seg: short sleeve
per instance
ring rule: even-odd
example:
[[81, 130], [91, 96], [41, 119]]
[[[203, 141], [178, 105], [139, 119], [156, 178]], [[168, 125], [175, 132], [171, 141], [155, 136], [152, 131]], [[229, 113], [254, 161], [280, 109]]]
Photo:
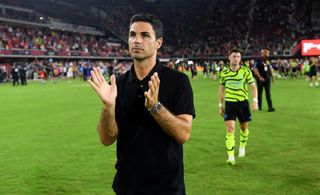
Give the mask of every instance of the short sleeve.
[[193, 92], [189, 79], [187, 76], [188, 75], [183, 74], [177, 81], [176, 89], [174, 93], [175, 93], [174, 96], [173, 108], [172, 113], [173, 111], [175, 115], [184, 114], [189, 114], [193, 116], [194, 119], [196, 115], [195, 112], [194, 103]]

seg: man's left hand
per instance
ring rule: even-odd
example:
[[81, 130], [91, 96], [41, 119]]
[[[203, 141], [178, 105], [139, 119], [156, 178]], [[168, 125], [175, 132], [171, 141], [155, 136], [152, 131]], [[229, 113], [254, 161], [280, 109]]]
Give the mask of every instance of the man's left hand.
[[253, 111], [259, 110], [258, 109], [258, 102], [257, 101], [253, 101], [252, 107]]
[[160, 80], [156, 71], [151, 77], [151, 79], [148, 84], [149, 86], [149, 90], [145, 92], [144, 91], [145, 101], [145, 106], [148, 110], [154, 107], [155, 105], [158, 101], [159, 88], [160, 84]]

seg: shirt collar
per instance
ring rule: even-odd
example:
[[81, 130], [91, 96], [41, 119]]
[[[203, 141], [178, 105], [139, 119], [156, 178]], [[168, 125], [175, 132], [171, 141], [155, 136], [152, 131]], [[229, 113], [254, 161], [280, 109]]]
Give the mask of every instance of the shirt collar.
[[230, 67], [228, 67], [231, 72], [237, 72], [241, 69], [241, 65], [240, 64], [238, 69], [234, 71], [231, 69], [231, 65], [228, 66]]
[[[146, 80], [149, 81], [152, 75], [156, 72], [160, 73], [162, 66], [161, 64], [157, 59], [156, 64], [153, 68], [149, 73], [142, 81]], [[132, 65], [130, 70], [129, 77], [129, 82], [136, 82], [140, 81], [137, 77], [135, 72], [134, 65]]]

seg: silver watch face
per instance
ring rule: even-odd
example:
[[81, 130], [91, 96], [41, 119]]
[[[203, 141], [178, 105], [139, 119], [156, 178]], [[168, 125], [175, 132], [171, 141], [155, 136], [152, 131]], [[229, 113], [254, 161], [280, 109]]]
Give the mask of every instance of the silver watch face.
[[155, 107], [155, 111], [158, 112], [159, 112], [161, 108], [161, 104], [162, 103], [158, 102]]
[[152, 108], [151, 112], [152, 114], [156, 114], [156, 113], [160, 112], [161, 107], [161, 103], [159, 102]]

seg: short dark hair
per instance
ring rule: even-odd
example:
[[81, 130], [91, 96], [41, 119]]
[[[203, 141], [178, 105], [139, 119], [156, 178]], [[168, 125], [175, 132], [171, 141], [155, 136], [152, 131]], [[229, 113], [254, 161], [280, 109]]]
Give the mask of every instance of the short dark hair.
[[234, 49], [229, 50], [228, 55], [232, 54], [233, 53], [240, 53], [242, 56], [242, 50], [237, 48], [232, 48]]
[[163, 37], [163, 25], [159, 18], [151, 14], [147, 13], [139, 13], [133, 16], [132, 17], [130, 21], [130, 27], [135, 22], [140, 22], [138, 21], [145, 22], [150, 23], [153, 28], [155, 32], [155, 35], [156, 39]]

